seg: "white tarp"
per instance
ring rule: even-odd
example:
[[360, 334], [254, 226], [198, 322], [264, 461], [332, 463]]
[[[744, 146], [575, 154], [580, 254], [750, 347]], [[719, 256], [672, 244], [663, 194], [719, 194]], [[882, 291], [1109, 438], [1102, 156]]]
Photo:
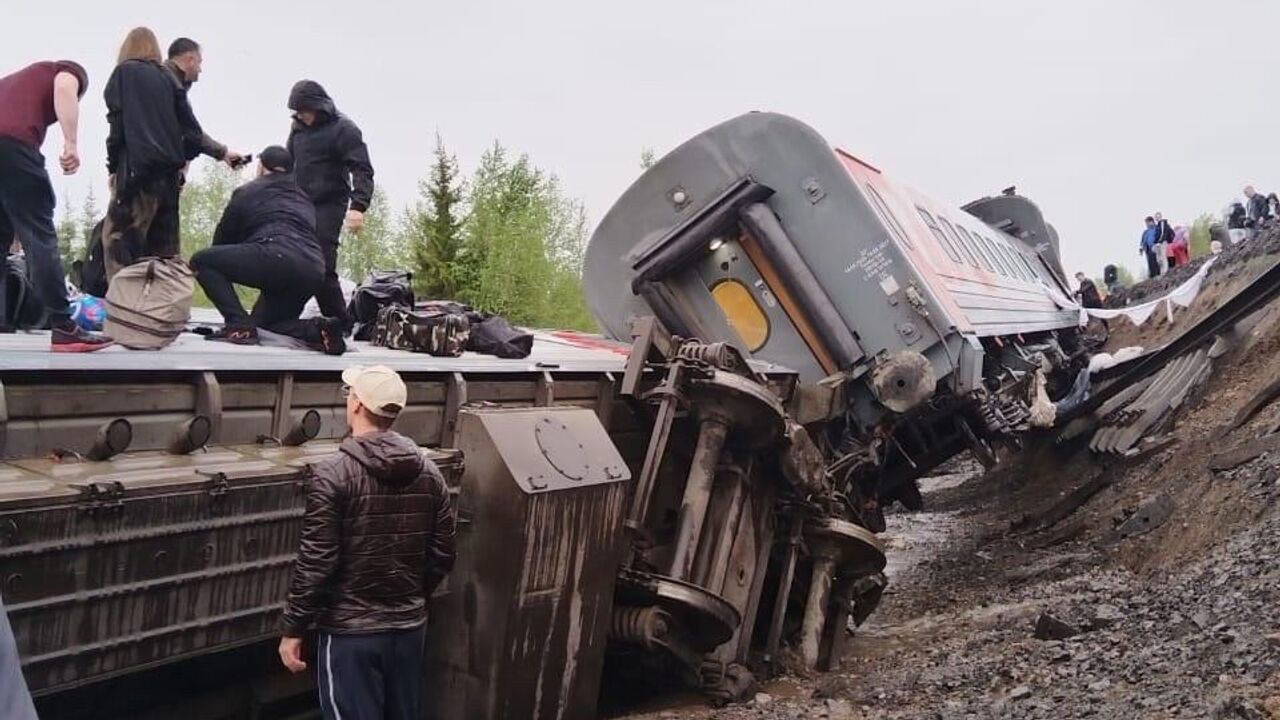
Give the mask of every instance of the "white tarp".
[[1136, 325], [1142, 325], [1158, 310], [1163, 306], [1169, 320], [1173, 320], [1173, 306], [1189, 307], [1198, 295], [1208, 271], [1218, 257], [1214, 256], [1208, 259], [1193, 276], [1165, 296], [1140, 304], [1117, 309], [1109, 309], [1081, 308], [1081, 325], [1086, 324], [1089, 316], [1096, 318], [1107, 320], [1122, 316], [1126, 317]]

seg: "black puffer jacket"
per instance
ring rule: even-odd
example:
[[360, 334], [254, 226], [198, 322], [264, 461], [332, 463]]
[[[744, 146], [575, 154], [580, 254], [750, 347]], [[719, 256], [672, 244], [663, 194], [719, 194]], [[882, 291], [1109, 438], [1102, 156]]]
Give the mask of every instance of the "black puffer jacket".
[[317, 465], [310, 481], [301, 541], [282, 621], [283, 633], [298, 637], [313, 623], [324, 631], [340, 634], [410, 629], [423, 625], [426, 618], [426, 601], [454, 565], [454, 523], [443, 477], [412, 440], [393, 432], [382, 432], [344, 440], [336, 457]]
[[199, 148], [203, 132], [192, 111], [182, 88], [169, 71], [157, 63], [140, 60], [129, 60], [117, 66], [110, 77], [104, 92], [109, 128], [107, 143], [108, 172], [116, 175], [117, 200], [125, 200], [142, 181], [178, 171]]
[[286, 146], [295, 159], [295, 172], [299, 184], [316, 205], [342, 203], [362, 212], [370, 205], [374, 188], [374, 171], [360, 130], [353, 121], [337, 111], [333, 101], [319, 83], [305, 79], [293, 85], [288, 104], [291, 111], [310, 110], [318, 113], [317, 121], [309, 126], [295, 119]]
[[271, 173], [242, 185], [234, 191], [215, 230], [212, 245], [219, 245], [271, 241], [288, 248], [295, 256], [295, 260], [323, 270], [324, 262], [315, 234], [315, 209], [308, 197], [300, 190], [292, 173]]

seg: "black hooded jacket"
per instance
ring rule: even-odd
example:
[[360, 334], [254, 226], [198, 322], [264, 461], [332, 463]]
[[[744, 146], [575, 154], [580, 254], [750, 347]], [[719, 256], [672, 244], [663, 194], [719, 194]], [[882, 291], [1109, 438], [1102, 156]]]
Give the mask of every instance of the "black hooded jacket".
[[333, 101], [319, 83], [303, 79], [294, 85], [289, 96], [288, 106], [292, 111], [310, 110], [318, 113], [317, 121], [309, 126], [295, 119], [288, 138], [287, 148], [293, 155], [298, 183], [316, 205], [342, 203], [363, 213], [370, 204], [374, 187], [374, 171], [360, 130], [353, 121], [337, 111]]
[[192, 111], [182, 88], [170, 72], [158, 63], [141, 60], [129, 60], [117, 66], [108, 80], [104, 95], [108, 112], [109, 134], [107, 140], [108, 172], [116, 175], [117, 198], [127, 198], [139, 182], [168, 173], [175, 173], [198, 152], [203, 132]]
[[315, 209], [308, 197], [300, 190], [292, 173], [270, 173], [239, 187], [233, 192], [214, 233], [212, 244], [216, 246], [249, 242], [273, 241], [279, 246], [287, 247], [296, 261], [322, 268], [324, 263], [315, 233]]
[[334, 633], [363, 633], [410, 629], [421, 626], [425, 621], [427, 600], [455, 563], [454, 522], [444, 478], [410, 438], [388, 431], [345, 439], [337, 456], [317, 464], [310, 479], [300, 545], [282, 621], [284, 635], [299, 637], [313, 621], [319, 629]]

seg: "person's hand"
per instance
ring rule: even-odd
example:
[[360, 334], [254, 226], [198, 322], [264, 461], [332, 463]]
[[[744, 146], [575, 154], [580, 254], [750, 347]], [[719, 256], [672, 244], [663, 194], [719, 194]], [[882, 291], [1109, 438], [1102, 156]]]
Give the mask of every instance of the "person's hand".
[[364, 222], [364, 212], [352, 209], [346, 213], [344, 225], [347, 230], [354, 233], [358, 233], [362, 229]]
[[62, 170], [65, 175], [72, 175], [76, 173], [80, 166], [80, 159], [78, 153], [78, 149], [76, 143], [66, 143], [59, 159]]
[[290, 672], [295, 674], [303, 672], [307, 667], [306, 663], [302, 659], [302, 638], [284, 636], [281, 640], [279, 647], [279, 655], [283, 664]]
[[224, 156], [223, 161], [230, 169], [239, 169], [244, 163], [244, 156], [237, 152], [228, 150]]

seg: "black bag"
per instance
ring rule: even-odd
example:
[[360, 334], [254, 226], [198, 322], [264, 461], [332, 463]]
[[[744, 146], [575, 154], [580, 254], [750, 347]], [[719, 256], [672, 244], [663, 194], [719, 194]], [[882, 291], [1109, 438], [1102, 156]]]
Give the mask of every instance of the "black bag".
[[100, 298], [105, 297], [108, 289], [103, 246], [103, 236], [104, 220], [99, 220], [95, 225], [91, 233], [89, 246], [84, 259], [72, 262], [71, 279], [73, 284], [86, 294]]
[[466, 349], [479, 353], [487, 354], [507, 359], [522, 359], [528, 357], [532, 350], [534, 338], [532, 334], [515, 328], [503, 317], [496, 315], [489, 315], [471, 328], [470, 338]]
[[373, 336], [380, 311], [385, 307], [394, 306], [411, 309], [414, 303], [414, 296], [411, 285], [411, 273], [404, 271], [372, 271], [365, 282], [355, 290], [347, 312], [354, 322], [354, 340], [370, 340]]
[[37, 297], [27, 274], [25, 257], [18, 255], [9, 255], [0, 271], [0, 332], [13, 332], [18, 329], [39, 329], [46, 325], [43, 305]]
[[464, 315], [414, 310], [396, 305], [387, 305], [379, 311], [370, 344], [391, 348], [425, 353], [441, 357], [459, 357], [466, 346], [469, 333], [469, 323]]

